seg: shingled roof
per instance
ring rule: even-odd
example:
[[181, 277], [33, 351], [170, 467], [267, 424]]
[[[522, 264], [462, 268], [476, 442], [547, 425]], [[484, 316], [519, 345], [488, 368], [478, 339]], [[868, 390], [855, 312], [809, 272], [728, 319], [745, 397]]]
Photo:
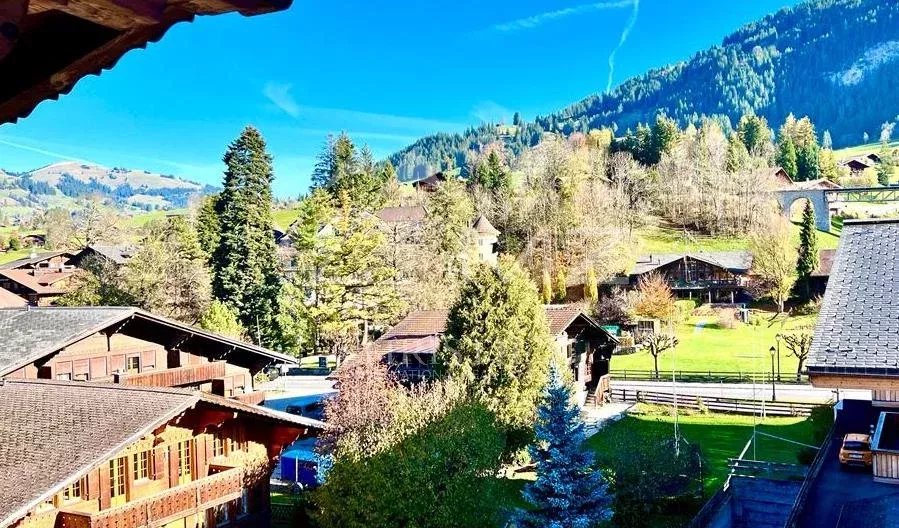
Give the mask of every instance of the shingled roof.
[[711, 252], [667, 253], [638, 256], [631, 275], [640, 275], [651, 272], [668, 264], [688, 257], [711, 264], [735, 273], [745, 274], [751, 269], [752, 257], [748, 251], [719, 251]]
[[58, 256], [65, 256], [70, 257], [74, 255], [68, 251], [53, 251], [51, 252], [42, 252], [2, 264], [0, 264], [0, 270], [27, 268], [33, 267], [36, 264], [40, 263]]
[[30, 510], [126, 447], [196, 405], [212, 405], [256, 416], [268, 420], [300, 426], [305, 430], [324, 428], [321, 422], [198, 392], [176, 389], [126, 387], [121, 385], [41, 380], [0, 381], [0, 466], [0, 528], [4, 528], [20, 519]]
[[237, 11], [247, 16], [285, 9], [291, 0], [69, 0], [2, 0], [3, 9], [0, 13], [0, 84], [0, 124], [26, 116], [41, 102], [69, 92], [81, 78], [111, 68], [126, 52], [160, 40], [170, 27], [179, 22], [190, 22], [198, 15], [211, 15]]
[[131, 307], [29, 307], [16, 309], [0, 309], [0, 336], [4, 337], [0, 345], [0, 377], [44, 357], [49, 356], [74, 343], [103, 330], [113, 329], [135, 337], [170, 347], [178, 343], [183, 350], [193, 350], [200, 355], [222, 357], [227, 356], [230, 361], [240, 364], [238, 353], [249, 355], [248, 362], [273, 360], [287, 362], [295, 362], [295, 358], [258, 346], [219, 335]]
[[899, 220], [848, 221], [844, 224], [812, 343], [807, 366], [809, 374], [837, 373], [863, 375], [882, 375], [899, 376]]

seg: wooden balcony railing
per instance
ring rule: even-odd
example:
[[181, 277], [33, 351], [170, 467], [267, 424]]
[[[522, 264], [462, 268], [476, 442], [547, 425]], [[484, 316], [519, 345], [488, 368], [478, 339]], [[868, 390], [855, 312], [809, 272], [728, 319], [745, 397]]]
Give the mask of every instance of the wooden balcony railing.
[[233, 399], [249, 405], [261, 405], [265, 401], [266, 397], [265, 391], [255, 391], [253, 392], [236, 395], [232, 397]]
[[160, 387], [171, 387], [200, 384], [226, 375], [226, 363], [222, 361], [213, 362], [162, 370], [155, 370], [134, 374], [118, 374], [118, 382], [126, 385]]
[[65, 528], [115, 528], [139, 526], [156, 526], [162, 522], [189, 515], [241, 497], [243, 482], [242, 468], [232, 468], [189, 483], [168, 489], [155, 495], [130, 502], [125, 505], [94, 513], [60, 510], [57, 527]]

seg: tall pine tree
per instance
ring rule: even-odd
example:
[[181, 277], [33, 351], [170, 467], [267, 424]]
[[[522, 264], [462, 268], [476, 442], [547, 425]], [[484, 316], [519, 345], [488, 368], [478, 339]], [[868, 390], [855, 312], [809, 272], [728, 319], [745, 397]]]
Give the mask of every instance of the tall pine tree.
[[272, 233], [272, 194], [271, 185], [273, 180], [272, 159], [266, 150], [265, 142], [258, 130], [247, 126], [236, 140], [231, 143], [223, 158], [226, 167], [223, 189], [217, 204], [221, 235], [212, 257], [214, 295], [237, 313], [241, 322], [254, 342], [271, 347], [279, 345], [280, 334], [276, 318], [278, 311], [277, 299], [280, 288], [275, 242]]
[[780, 142], [776, 161], [779, 166], [782, 167], [791, 179], [796, 180], [798, 175], [797, 154], [795, 146], [792, 139], [788, 136], [782, 137]]
[[798, 280], [804, 289], [805, 295], [808, 296], [810, 292], [810, 287], [809, 282], [811, 273], [819, 266], [817, 242], [817, 232], [815, 224], [814, 212], [810, 202], [807, 200], [803, 212], [800, 234], [800, 243], [798, 252], [797, 269]]
[[535, 442], [529, 446], [529, 452], [536, 465], [537, 480], [524, 488], [524, 499], [534, 508], [523, 513], [517, 525], [525, 528], [584, 528], [596, 525], [609, 517], [611, 500], [602, 473], [592, 468], [593, 455], [582, 446], [585, 436], [579, 408], [572, 400], [572, 390], [564, 381], [556, 365], [551, 365], [550, 379], [537, 412], [535, 431]]

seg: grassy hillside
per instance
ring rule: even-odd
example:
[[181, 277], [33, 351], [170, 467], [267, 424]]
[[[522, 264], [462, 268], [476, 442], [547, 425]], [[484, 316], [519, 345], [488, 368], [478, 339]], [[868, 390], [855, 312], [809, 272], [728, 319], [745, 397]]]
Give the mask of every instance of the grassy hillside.
[[[714, 237], [688, 232], [666, 227], [653, 226], [644, 229], [638, 234], [640, 241], [639, 254], [654, 253], [696, 252], [707, 251], [726, 251], [743, 250], [748, 247], [748, 239], [733, 237]], [[818, 245], [820, 249], [834, 249], [838, 246], [841, 223], [835, 220], [830, 232], [818, 232]], [[794, 221], [793, 232], [794, 243], [798, 246], [800, 228], [798, 222]]]

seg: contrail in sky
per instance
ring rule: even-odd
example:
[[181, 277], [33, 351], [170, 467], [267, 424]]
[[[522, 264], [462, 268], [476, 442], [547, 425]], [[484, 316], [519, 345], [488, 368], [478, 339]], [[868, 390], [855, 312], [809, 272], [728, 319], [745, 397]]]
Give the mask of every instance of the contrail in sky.
[[606, 93], [610, 92], [612, 87], [615, 69], [616, 54], [623, 46], [626, 42], [632, 29], [635, 25], [639, 14], [639, 4], [640, 0], [633, 0], [632, 2], [633, 10], [621, 34], [618, 45], [611, 52], [608, 59], [609, 69], [609, 73], [606, 90]]

